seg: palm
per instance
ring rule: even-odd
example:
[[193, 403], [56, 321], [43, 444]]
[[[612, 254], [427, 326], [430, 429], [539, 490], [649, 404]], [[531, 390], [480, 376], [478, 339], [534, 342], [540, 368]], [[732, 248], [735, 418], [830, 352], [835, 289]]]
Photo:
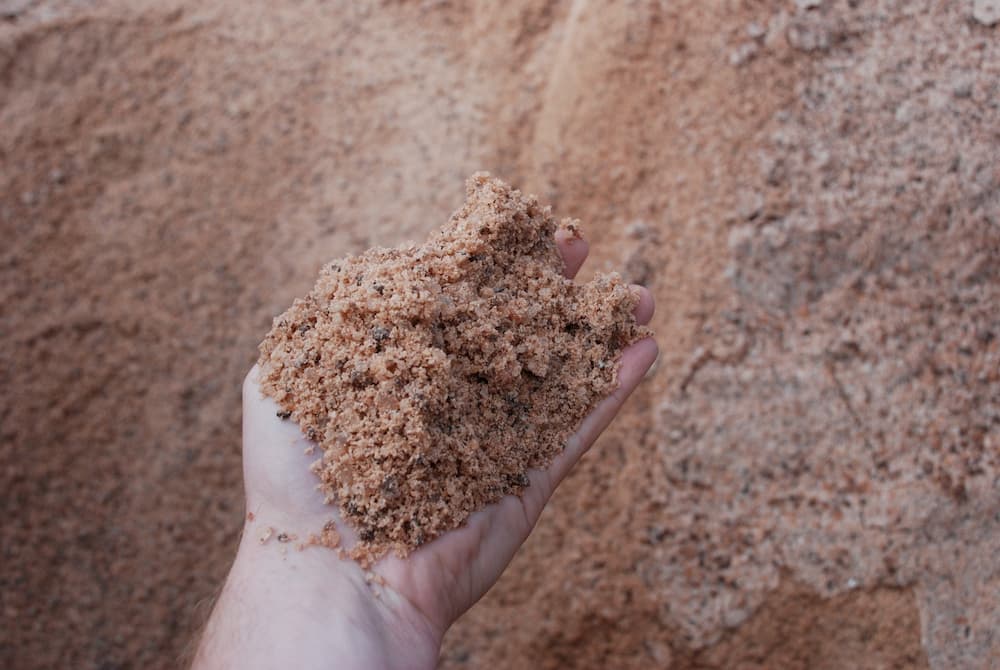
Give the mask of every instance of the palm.
[[[617, 391], [596, 407], [570, 439], [566, 448], [546, 470], [529, 472], [530, 484], [521, 497], [509, 496], [472, 515], [463, 527], [446, 533], [404, 558], [389, 555], [373, 566], [372, 571], [430, 621], [441, 632], [491, 587], [529, 534], [554, 489], [605, 428], [657, 356], [656, 343], [647, 339], [628, 347], [622, 358]], [[347, 547], [358, 539], [333, 507], [325, 504], [308, 466], [318, 455], [305, 453], [311, 446], [294, 423], [277, 418], [277, 405], [260, 393], [252, 370], [244, 387], [244, 467], [249, 511], [259, 515], [263, 510], [276, 525], [276, 530], [303, 537], [333, 519]], [[560, 242], [568, 277], [573, 278], [586, 256], [587, 246], [583, 241]], [[636, 312], [636, 319], [645, 324], [651, 318], [653, 306], [649, 294], [644, 291]], [[358, 580], [366, 579], [362, 569], [351, 561], [341, 561], [336, 567]]]

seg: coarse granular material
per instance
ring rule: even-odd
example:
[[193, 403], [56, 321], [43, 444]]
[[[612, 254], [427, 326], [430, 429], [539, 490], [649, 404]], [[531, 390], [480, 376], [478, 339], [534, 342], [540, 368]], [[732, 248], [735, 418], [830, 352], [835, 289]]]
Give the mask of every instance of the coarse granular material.
[[632, 316], [638, 297], [617, 274], [602, 275], [583, 285], [568, 281], [554, 236], [559, 226], [576, 236], [576, 221], [557, 223], [549, 208], [483, 172], [467, 182], [467, 203], [424, 244], [391, 249], [379, 248], [325, 265], [311, 293], [282, 314], [260, 346], [260, 386], [323, 452], [313, 466], [328, 503], [336, 503], [360, 540], [351, 555], [365, 564], [393, 549], [399, 556], [462, 524], [471, 513], [509, 494], [519, 494], [528, 484], [528, 469], [547, 467], [586, 413], [615, 388], [617, 363], [624, 347], [649, 334]]

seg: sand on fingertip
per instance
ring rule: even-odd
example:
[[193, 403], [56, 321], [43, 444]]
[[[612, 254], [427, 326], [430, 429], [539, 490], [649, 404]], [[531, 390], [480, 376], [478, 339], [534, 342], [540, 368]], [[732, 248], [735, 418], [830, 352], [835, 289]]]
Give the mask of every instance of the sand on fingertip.
[[351, 555], [366, 564], [392, 550], [401, 556], [464, 522], [471, 513], [509, 494], [520, 494], [528, 484], [528, 469], [546, 467], [562, 449], [584, 415], [615, 388], [617, 361], [626, 346], [651, 334], [632, 317], [638, 296], [617, 274], [600, 275], [586, 285], [567, 280], [554, 234], [579, 236], [576, 221], [556, 222], [548, 207], [482, 172], [467, 181], [467, 202], [425, 244], [374, 250], [325, 265], [312, 291], [277, 318], [260, 347], [260, 386], [322, 451], [313, 466], [328, 503], [336, 504], [360, 540]]

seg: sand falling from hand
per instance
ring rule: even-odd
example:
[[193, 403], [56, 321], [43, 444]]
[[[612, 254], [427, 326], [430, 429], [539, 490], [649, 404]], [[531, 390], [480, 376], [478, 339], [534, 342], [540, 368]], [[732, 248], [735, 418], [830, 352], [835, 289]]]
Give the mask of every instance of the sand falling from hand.
[[328, 503], [336, 504], [359, 538], [353, 557], [368, 563], [392, 549], [402, 555], [463, 523], [471, 513], [510, 494], [520, 494], [528, 484], [527, 470], [547, 467], [586, 414], [616, 387], [617, 361], [625, 347], [650, 333], [633, 319], [637, 295], [615, 274], [601, 275], [585, 285], [568, 281], [553, 235], [559, 227], [576, 235], [575, 221], [556, 222], [547, 207], [483, 173], [467, 181], [467, 202], [424, 245], [374, 250], [325, 265], [311, 293], [280, 315], [260, 347], [260, 386], [323, 452], [313, 466]]

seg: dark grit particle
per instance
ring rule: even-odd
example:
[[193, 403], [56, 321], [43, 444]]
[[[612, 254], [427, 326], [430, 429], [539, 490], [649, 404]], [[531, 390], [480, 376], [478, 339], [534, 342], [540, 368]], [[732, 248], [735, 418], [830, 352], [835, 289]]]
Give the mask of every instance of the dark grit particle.
[[[518, 494], [528, 485], [527, 470], [548, 466], [586, 413], [615, 387], [617, 362], [624, 347], [649, 334], [631, 315], [638, 298], [617, 274], [603, 275], [584, 285], [563, 278], [564, 265], [554, 240], [557, 223], [546, 206], [482, 172], [467, 182], [467, 203], [423, 245], [370, 251], [325, 265], [312, 292], [280, 316], [260, 347], [261, 386], [323, 451], [313, 467], [328, 503], [336, 503], [361, 540], [353, 556], [368, 562], [393, 549], [401, 556], [464, 522], [472, 512], [509, 494]], [[575, 234], [575, 221], [560, 224]]]

